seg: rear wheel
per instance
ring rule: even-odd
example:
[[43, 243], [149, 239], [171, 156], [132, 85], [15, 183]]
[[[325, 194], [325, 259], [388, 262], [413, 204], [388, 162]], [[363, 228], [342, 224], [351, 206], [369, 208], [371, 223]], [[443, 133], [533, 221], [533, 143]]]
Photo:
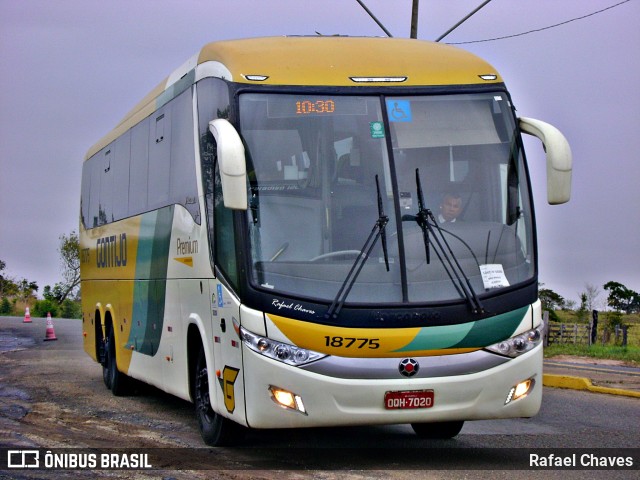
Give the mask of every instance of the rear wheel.
[[459, 434], [465, 421], [450, 421], [446, 422], [426, 423], [416, 423], [410, 424], [418, 437], [428, 439], [449, 439], [454, 437]]
[[237, 444], [241, 441], [244, 435], [244, 428], [228, 419], [214, 412], [211, 406], [206, 358], [202, 347], [200, 348], [195, 373], [194, 383], [195, 403], [196, 416], [201, 434], [204, 441], [207, 445], [216, 446], [224, 446]]
[[103, 366], [103, 381], [106, 387], [110, 390], [111, 388], [111, 380], [108, 367], [108, 363], [105, 355], [105, 360], [102, 366]]
[[103, 366], [103, 379], [106, 386], [111, 389], [112, 393], [117, 396], [124, 396], [129, 394], [130, 390], [130, 378], [126, 375], [117, 369], [116, 357], [115, 340], [112, 328], [109, 325], [108, 329], [107, 338], [105, 346], [105, 363]]
[[95, 332], [96, 338], [96, 350], [97, 358], [99, 362], [103, 368], [103, 381], [107, 389], [111, 390], [109, 371], [107, 367], [107, 342], [103, 335], [100, 317], [98, 312], [96, 312]]

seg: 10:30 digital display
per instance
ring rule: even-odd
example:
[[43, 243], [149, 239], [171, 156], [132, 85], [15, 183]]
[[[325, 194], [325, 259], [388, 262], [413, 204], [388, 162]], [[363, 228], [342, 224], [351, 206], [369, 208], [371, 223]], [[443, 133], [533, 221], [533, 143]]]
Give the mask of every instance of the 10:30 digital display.
[[296, 115], [314, 114], [329, 113], [335, 113], [335, 101], [330, 99], [325, 100], [315, 100], [317, 101], [306, 100], [296, 101], [295, 105], [296, 109], [295, 111]]
[[[268, 118], [296, 118], [317, 117], [339, 115], [366, 115], [368, 111], [367, 98], [354, 96], [294, 95], [270, 94], [264, 96], [267, 98], [267, 112]], [[261, 98], [261, 94], [253, 98]]]

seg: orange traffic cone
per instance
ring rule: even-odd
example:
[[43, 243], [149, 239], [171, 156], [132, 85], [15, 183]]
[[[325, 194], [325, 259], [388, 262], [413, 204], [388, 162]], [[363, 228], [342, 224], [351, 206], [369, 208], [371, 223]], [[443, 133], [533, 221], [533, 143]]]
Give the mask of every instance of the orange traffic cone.
[[58, 340], [55, 334], [52, 320], [51, 315], [50, 313], [47, 314], [47, 318], [46, 337], [45, 335], [44, 341]]
[[26, 307], [25, 314], [24, 318], [23, 323], [32, 323], [32, 321], [30, 315], [30, 311], [29, 307]]

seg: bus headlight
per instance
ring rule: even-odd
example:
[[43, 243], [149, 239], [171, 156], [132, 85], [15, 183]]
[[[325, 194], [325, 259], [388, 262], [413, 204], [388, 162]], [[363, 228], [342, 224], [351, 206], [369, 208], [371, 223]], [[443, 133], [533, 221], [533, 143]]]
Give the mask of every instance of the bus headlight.
[[317, 360], [327, 355], [305, 349], [257, 335], [239, 326], [239, 335], [245, 345], [250, 349], [269, 358], [294, 366], [300, 366]]
[[489, 351], [514, 358], [531, 350], [541, 343], [544, 324], [543, 322], [539, 326], [522, 334], [510, 338], [487, 347], [485, 348]]

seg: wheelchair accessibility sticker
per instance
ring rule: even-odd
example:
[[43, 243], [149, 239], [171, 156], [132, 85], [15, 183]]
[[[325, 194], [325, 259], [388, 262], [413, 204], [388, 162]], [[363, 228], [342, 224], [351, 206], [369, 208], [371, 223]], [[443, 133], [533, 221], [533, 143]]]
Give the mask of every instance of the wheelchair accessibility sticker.
[[412, 122], [412, 115], [410, 101], [408, 100], [397, 100], [387, 100], [387, 109], [390, 122]]

